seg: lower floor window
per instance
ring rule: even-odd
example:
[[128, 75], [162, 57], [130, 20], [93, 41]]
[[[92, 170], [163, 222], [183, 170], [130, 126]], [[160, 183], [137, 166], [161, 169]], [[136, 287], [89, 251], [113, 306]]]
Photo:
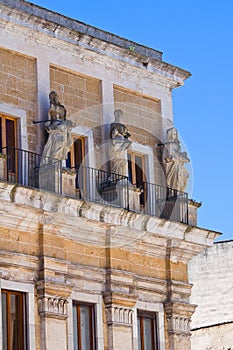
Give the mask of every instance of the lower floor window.
[[156, 313], [150, 313], [138, 311], [138, 350], [158, 350], [158, 345], [157, 326], [157, 317]]
[[25, 294], [20, 292], [11, 291], [5, 290], [1, 290], [2, 315], [2, 350], [26, 350], [26, 343], [25, 339], [26, 337], [25, 308]]
[[73, 323], [74, 345], [74, 350], [95, 350], [95, 337], [94, 316], [94, 309], [93, 305], [86, 304], [82, 304], [74, 303], [73, 306]]

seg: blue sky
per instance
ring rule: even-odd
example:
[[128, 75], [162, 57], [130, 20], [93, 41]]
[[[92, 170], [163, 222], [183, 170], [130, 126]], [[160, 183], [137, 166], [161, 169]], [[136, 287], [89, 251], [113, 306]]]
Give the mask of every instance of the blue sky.
[[191, 157], [193, 172], [193, 191], [192, 198], [203, 203], [198, 212], [198, 226], [222, 232], [221, 240], [233, 239], [233, 227], [231, 223], [233, 202], [233, 136], [233, 90], [232, 86], [233, 80], [233, 2], [226, 0], [221, 1], [193, 0], [148, 0], [144, 2], [136, 0], [98, 1], [89, 0], [80, 2], [76, 0], [57, 1], [51, 0], [34, 0], [33, 3], [118, 35], [163, 52], [163, 60], [192, 72], [192, 77], [187, 80], [184, 86], [173, 91], [174, 123], [186, 145]]

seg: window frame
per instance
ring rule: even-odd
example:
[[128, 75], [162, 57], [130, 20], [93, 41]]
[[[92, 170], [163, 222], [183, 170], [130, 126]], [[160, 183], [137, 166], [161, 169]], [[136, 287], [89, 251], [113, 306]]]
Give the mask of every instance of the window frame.
[[2, 339], [2, 294], [1, 296], [2, 291], [8, 291], [25, 294], [25, 314], [26, 330], [25, 349], [36, 350], [35, 329], [36, 325], [35, 324], [35, 304], [34, 289], [34, 285], [32, 284], [18, 282], [5, 280], [0, 278], [0, 339]]
[[132, 142], [132, 143], [128, 150], [129, 153], [134, 153], [144, 157], [145, 177], [146, 181], [150, 183], [154, 183], [155, 182], [154, 175], [154, 156], [152, 147], [151, 147], [147, 145], [143, 145], [136, 142]]
[[0, 134], [1, 139], [0, 146], [1, 149], [7, 146], [6, 143], [6, 121], [8, 120], [13, 121], [14, 125], [14, 143], [15, 143], [13, 147], [16, 148], [18, 147], [18, 122], [17, 118], [2, 114], [3, 113], [0, 113], [0, 117], [1, 121], [0, 130], [1, 136]]
[[161, 350], [165, 350], [165, 339], [164, 310], [164, 305], [161, 303], [155, 302], [151, 302], [137, 301], [133, 309], [133, 336], [135, 347], [135, 349], [139, 350], [138, 347], [138, 323], [137, 316], [139, 311], [146, 314], [152, 313], [156, 314], [157, 320], [157, 327], [158, 349]]
[[74, 331], [73, 326], [73, 303], [77, 303], [84, 304], [93, 305], [94, 314], [95, 340], [95, 350], [102, 350], [104, 347], [103, 321], [103, 299], [102, 295], [96, 294], [92, 294], [81, 292], [72, 291], [68, 305], [68, 310], [67, 308], [68, 314], [68, 350], [74, 350], [74, 344], [73, 335]]
[[[142, 169], [141, 167], [142, 173], [142, 181], [145, 182], [146, 180], [146, 174], [145, 161], [146, 163], [145, 157], [147, 157], [143, 154], [136, 152], [130, 150], [130, 151], [127, 152], [127, 155], [130, 155], [131, 159], [130, 160], [131, 166], [132, 180], [132, 184], [135, 185], [136, 185], [136, 168], [137, 164], [135, 160], [136, 157], [140, 157], [142, 160]], [[129, 158], [128, 160], [128, 168], [129, 166]]]
[[86, 307], [88, 308], [89, 322], [89, 332], [91, 335], [89, 343], [89, 349], [92, 350], [96, 350], [96, 344], [95, 338], [96, 340], [95, 333], [95, 314], [94, 305], [90, 303], [85, 303], [74, 301], [72, 307], [74, 308], [75, 306], [77, 314], [77, 318], [75, 321], [73, 318], [73, 322], [76, 322], [77, 330], [77, 335], [78, 346], [78, 350], [85, 350], [87, 349], [83, 349], [81, 344], [82, 340], [82, 336], [81, 319], [81, 309], [82, 307]]
[[11, 117], [16, 119], [17, 121], [17, 147], [26, 150], [28, 150], [28, 142], [27, 121], [27, 111], [23, 109], [4, 103], [0, 103], [0, 113], [1, 115]]
[[138, 339], [138, 343], [140, 340], [140, 349], [142, 350], [146, 350], [144, 346], [144, 322], [142, 322], [146, 319], [150, 320], [150, 329], [151, 333], [150, 335], [152, 347], [152, 350], [159, 350], [158, 331], [158, 320], [157, 313], [155, 312], [150, 312], [142, 310], [137, 310], [137, 320], [139, 328]]
[[95, 168], [95, 156], [94, 141], [93, 130], [89, 128], [82, 126], [76, 126], [71, 130], [72, 138], [84, 138], [85, 140], [85, 150], [84, 161], [84, 165], [88, 167]]
[[76, 168], [75, 159], [75, 147], [74, 145], [77, 140], [80, 140], [81, 142], [81, 147], [82, 147], [81, 151], [82, 165], [86, 166], [85, 161], [85, 157], [88, 151], [87, 148], [87, 137], [83, 136], [78, 136], [72, 135], [73, 143], [69, 153], [70, 163], [70, 168]]
[[[1, 292], [1, 298], [3, 293], [4, 294], [6, 295], [6, 314], [7, 318], [6, 323], [7, 331], [6, 329], [7, 339], [7, 350], [11, 349], [12, 336], [11, 329], [11, 324], [12, 320], [11, 315], [11, 297], [12, 295], [17, 296], [19, 296], [19, 316], [17, 319], [19, 323], [19, 328], [18, 330], [19, 334], [19, 338], [16, 340], [19, 340], [19, 344], [17, 344], [19, 350], [26, 350], [27, 348], [27, 331], [26, 324], [27, 326], [26, 313], [26, 298], [25, 293], [16, 291], [2, 289]], [[2, 335], [2, 339], [3, 341], [3, 337]]]

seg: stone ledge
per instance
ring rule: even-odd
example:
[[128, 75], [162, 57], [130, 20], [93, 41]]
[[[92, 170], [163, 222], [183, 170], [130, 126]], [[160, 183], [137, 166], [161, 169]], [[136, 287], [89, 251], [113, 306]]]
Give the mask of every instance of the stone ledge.
[[[1, 12], [2, 19], [9, 19], [17, 24], [34, 30], [38, 32], [44, 33], [48, 36], [55, 38], [76, 46], [83, 47], [89, 50], [94, 51], [109, 57], [112, 57], [153, 73], [165, 76], [167, 80], [171, 80], [170, 85], [174, 87], [182, 85], [184, 80], [192, 75], [187, 71], [162, 61], [162, 53], [156, 50], [117, 36], [73, 19], [68, 18], [64, 16], [30, 3], [21, 1], [1, 0], [0, 4], [3, 4]], [[149, 62], [145, 68], [144, 63]], [[8, 8], [12, 8], [10, 14]]]
[[[75, 218], [81, 217], [99, 226], [103, 228], [111, 227], [114, 244], [122, 244], [122, 239], [124, 239], [125, 244], [134, 240], [138, 241], [143, 239], [145, 233], [150, 233], [160, 237], [173, 240], [172, 246], [173, 250], [181, 251], [180, 258], [189, 259], [190, 255], [199, 253], [203, 248], [203, 246], [212, 246], [214, 239], [218, 237], [220, 233], [184, 224], [142, 214], [130, 212], [124, 209], [111, 207], [95, 203], [84, 201], [20, 186], [9, 184], [4, 182], [0, 182], [0, 196], [1, 202], [0, 207], [3, 212], [6, 207], [4, 202], [10, 202], [12, 206], [14, 202], [17, 206], [17, 210], [13, 213], [17, 219], [17, 211], [21, 212], [19, 206], [25, 207], [25, 213], [27, 208], [34, 209], [32, 213], [35, 228], [37, 227], [36, 218], [42, 224], [47, 224], [49, 229], [49, 224], [57, 225], [58, 224], [65, 229], [64, 233], [76, 224]], [[187, 250], [186, 255], [181, 254], [184, 249]], [[25, 220], [29, 220], [26, 214]]]
[[162, 52], [153, 49], [136, 43], [132, 41], [118, 36], [90, 25], [84, 23], [74, 19], [72, 19], [63, 15], [39, 6], [32, 3], [23, 1], [15, 0], [1, 0], [0, 3], [28, 14], [31, 16], [35, 16], [43, 20], [51, 22], [55, 24], [78, 32], [84, 35], [88, 35], [96, 39], [107, 42], [114, 45], [121, 46], [119, 47], [130, 49], [130, 47], [134, 48], [133, 52], [134, 51], [139, 53], [145, 56], [161, 60], [162, 58]]

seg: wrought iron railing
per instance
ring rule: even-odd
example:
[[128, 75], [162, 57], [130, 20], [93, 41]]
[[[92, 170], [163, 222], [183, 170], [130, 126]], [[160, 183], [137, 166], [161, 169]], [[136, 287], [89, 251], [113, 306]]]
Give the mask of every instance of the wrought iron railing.
[[188, 223], [188, 194], [184, 192], [177, 190], [154, 184], [146, 182], [143, 182], [141, 186], [142, 192], [140, 200], [143, 213], [150, 215], [159, 217], [173, 221]]
[[[132, 206], [132, 201], [136, 200], [140, 201], [136, 211], [146, 214], [178, 222], [188, 223], [188, 197], [187, 193], [150, 183], [143, 182], [140, 188], [141, 194], [137, 197], [132, 196], [136, 190], [137, 194], [139, 190], [130, 184], [127, 176], [110, 173], [106, 171], [84, 166], [79, 166], [75, 171], [75, 180], [73, 196], [80, 199], [112, 206], [124, 208], [128, 210], [134, 211], [135, 206]], [[62, 167], [62, 162], [55, 159], [47, 158], [35, 153], [16, 148], [6, 147], [0, 151], [5, 159], [4, 180], [29, 187], [36, 188], [60, 194], [66, 193], [66, 189], [62, 187], [63, 172]]]
[[55, 159], [50, 158], [46, 157], [42, 157], [42, 155], [20, 149], [9, 146], [2, 148], [1, 152], [6, 158], [5, 165], [6, 163], [4, 178], [5, 176], [6, 181], [34, 188], [40, 188], [51, 192], [62, 193], [62, 179], [61, 175], [62, 171], [62, 167], [61, 162]]
[[77, 196], [81, 199], [89, 201], [122, 208], [129, 209], [129, 188], [128, 177], [112, 173], [106, 171], [85, 166], [81, 165], [75, 169], [76, 173], [76, 182]]

